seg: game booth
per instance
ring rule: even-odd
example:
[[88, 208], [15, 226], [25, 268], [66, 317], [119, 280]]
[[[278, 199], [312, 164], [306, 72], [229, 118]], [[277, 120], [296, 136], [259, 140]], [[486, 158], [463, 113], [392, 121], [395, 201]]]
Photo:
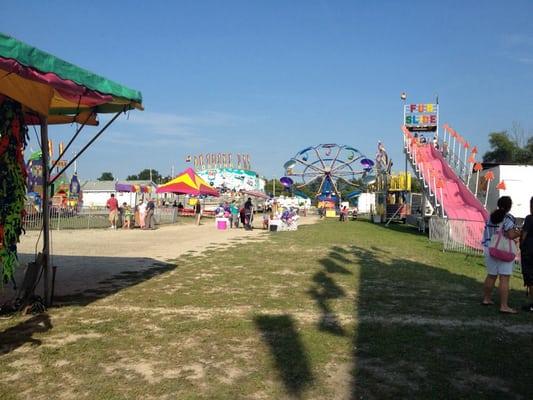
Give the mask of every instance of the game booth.
[[213, 211], [209, 212], [204, 210], [206, 197], [219, 197], [220, 193], [212, 187], [191, 168], [187, 168], [187, 169], [168, 182], [159, 186], [156, 190], [157, 194], [166, 193], [172, 193], [178, 195], [185, 195], [189, 196], [189, 208], [184, 207], [179, 210], [178, 209], [179, 215], [187, 215], [192, 216], [195, 214], [194, 207], [198, 201], [205, 203], [203, 208], [202, 206], [202, 215], [214, 215]]
[[[24, 152], [28, 138], [28, 125], [40, 125], [40, 149], [42, 153], [41, 181], [42, 189], [42, 246], [33, 263], [28, 265], [21, 291], [22, 303], [17, 308], [29, 306], [37, 312], [52, 303], [55, 273], [50, 263], [50, 201], [54, 194], [50, 190], [66, 171], [119, 116], [130, 110], [143, 109], [141, 93], [94, 74], [4, 34], [0, 35], [0, 143], [0, 204], [5, 204], [0, 209], [0, 262], [2, 281], [7, 282], [12, 281], [17, 263], [17, 244], [23, 231], [23, 220], [26, 191], [27, 168], [24, 161]], [[78, 124], [69, 142], [55, 160], [51, 160], [48, 129], [51, 124]], [[85, 127], [98, 125], [97, 115], [103, 113], [115, 114], [77, 153], [75, 157], [62, 167], [61, 161], [69, 148]], [[39, 282], [43, 284], [42, 299], [34, 295]], [[59, 167], [58, 173], [53, 173], [55, 167]]]
[[[61, 173], [61, 169], [67, 164], [67, 160], [61, 160], [56, 163], [53, 159], [48, 168], [50, 171], [51, 177], [55, 181], [53, 186], [50, 187], [51, 200], [51, 204], [56, 212], [67, 213], [76, 213], [83, 199], [83, 197], [76, 169], [70, 178], [66, 170]], [[33, 206], [37, 212], [41, 212], [43, 192], [43, 183], [42, 174], [43, 168], [42, 151], [36, 151], [30, 155], [26, 164], [27, 174], [27, 188], [28, 192], [27, 199], [27, 205]], [[49, 153], [53, 155], [53, 150], [52, 141], [49, 141]], [[63, 143], [59, 143], [59, 154], [63, 154]], [[51, 170], [51, 165], [56, 165], [55, 171]]]

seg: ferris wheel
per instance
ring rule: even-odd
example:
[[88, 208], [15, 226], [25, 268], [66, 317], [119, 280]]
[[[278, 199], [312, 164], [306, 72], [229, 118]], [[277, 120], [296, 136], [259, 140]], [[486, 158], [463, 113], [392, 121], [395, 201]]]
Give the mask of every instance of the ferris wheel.
[[352, 186], [358, 186], [354, 181], [358, 179], [362, 179], [365, 185], [372, 184], [375, 180], [375, 176], [371, 174], [374, 166], [374, 161], [368, 158], [358, 150], [351, 146], [336, 144], [320, 144], [315, 146], [311, 146], [301, 150], [294, 156], [284, 164], [285, 172], [286, 176], [280, 180], [287, 188], [294, 184], [298, 189], [313, 184], [318, 184], [317, 194], [326, 194], [328, 193], [339, 194], [338, 185], [339, 179]]

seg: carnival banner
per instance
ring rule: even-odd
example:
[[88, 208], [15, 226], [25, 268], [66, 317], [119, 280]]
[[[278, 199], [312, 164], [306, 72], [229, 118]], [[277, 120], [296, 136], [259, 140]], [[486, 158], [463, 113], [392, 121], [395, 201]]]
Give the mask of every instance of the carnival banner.
[[[195, 171], [222, 168], [233, 168], [245, 170], [251, 170], [250, 154], [234, 153], [235, 157], [230, 153], [216, 152], [218, 153], [210, 153], [194, 155], [188, 155], [185, 162], [189, 162], [193, 161]], [[232, 162], [236, 159], [236, 163]]]

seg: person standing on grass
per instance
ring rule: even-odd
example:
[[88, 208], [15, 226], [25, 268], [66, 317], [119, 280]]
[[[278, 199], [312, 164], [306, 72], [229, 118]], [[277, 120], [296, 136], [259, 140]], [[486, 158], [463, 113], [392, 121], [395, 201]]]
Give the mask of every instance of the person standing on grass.
[[138, 208], [139, 212], [139, 226], [141, 229], [145, 229], [145, 225], [146, 211], [146, 204], [143, 199], [141, 201]]
[[495, 259], [489, 253], [489, 245], [492, 237], [497, 231], [501, 229], [505, 237], [509, 239], [514, 240], [520, 236], [520, 231], [516, 226], [515, 219], [510, 213], [512, 202], [511, 198], [507, 196], [502, 196], [497, 203], [497, 209], [491, 215], [485, 226], [482, 245], [483, 244], [487, 275], [484, 284], [484, 293], [482, 305], [490, 305], [494, 304], [491, 298], [493, 289], [499, 276], [500, 312], [508, 314], [515, 314], [518, 312], [508, 305], [510, 275], [512, 275], [514, 261], [507, 262]]
[[253, 212], [253, 206], [252, 199], [249, 197], [247, 201], [246, 201], [244, 205], [245, 221], [245, 229], [248, 230], [252, 230]]
[[346, 206], [342, 206], [340, 210], [340, 212], [339, 221], [344, 222], [348, 221], [347, 220], [348, 210]]
[[240, 224], [241, 224], [243, 228], [245, 228], [246, 220], [245, 216], [245, 212], [244, 205], [239, 209], [239, 216]]
[[125, 202], [124, 201], [122, 208], [123, 221], [122, 226], [123, 229], [130, 229], [131, 227], [131, 220], [132, 216], [131, 207]]
[[118, 217], [118, 202], [114, 194], [111, 194], [109, 199], [107, 200], [106, 207], [108, 209], [109, 213], [109, 221], [111, 225], [110, 229], [116, 229]]
[[236, 203], [234, 199], [231, 203], [230, 208], [231, 217], [231, 221], [233, 225], [232, 228], [238, 228], [239, 226], [239, 209], [236, 205]]
[[272, 210], [271, 208], [264, 205], [263, 212], [263, 229], [268, 229], [269, 227], [269, 221]]
[[194, 208], [195, 212], [196, 220], [196, 225], [200, 225], [201, 215], [201, 208], [200, 199], [198, 198]]
[[146, 207], [145, 228], [151, 230], [155, 229], [155, 219], [154, 215], [155, 211], [155, 205], [154, 200], [150, 199], [147, 204]]
[[526, 218], [523, 225], [520, 243], [521, 261], [521, 266], [524, 283], [527, 292], [529, 304], [523, 305], [523, 310], [530, 312], [533, 312], [533, 197], [530, 198], [530, 213]]

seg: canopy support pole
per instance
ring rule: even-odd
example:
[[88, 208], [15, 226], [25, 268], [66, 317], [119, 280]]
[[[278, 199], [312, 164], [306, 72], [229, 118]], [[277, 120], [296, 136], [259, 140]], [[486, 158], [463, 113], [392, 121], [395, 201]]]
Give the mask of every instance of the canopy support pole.
[[[41, 123], [40, 127], [41, 135], [41, 145], [43, 168], [42, 167], [43, 189], [42, 207], [43, 219], [43, 256], [42, 260], [43, 274], [44, 304], [47, 306], [51, 304], [49, 285], [50, 257], [50, 211], [49, 202], [51, 194], [50, 189], [57, 178], [63, 174], [92, 143], [114, 122], [123, 111], [120, 111], [102, 128], [64, 168], [52, 179], [50, 179], [49, 157], [48, 138], [48, 128], [47, 117], [40, 116]], [[76, 134], [77, 135], [81, 131], [81, 127]]]
[[44, 303], [46, 307], [49, 303], [49, 284], [50, 250], [50, 214], [49, 203], [50, 195], [49, 191], [50, 186], [49, 177], [50, 173], [49, 166], [48, 130], [47, 117], [41, 116], [40, 118], [41, 122], [40, 126], [41, 140], [42, 162], [43, 163], [42, 170], [43, 193], [42, 204], [43, 226], [43, 255], [42, 260], [44, 291]]
[[64, 149], [62, 153], [58, 155], [57, 159], [51, 167], [50, 169], [52, 172], [58, 163], [62, 158], [79, 134], [83, 129], [90, 118], [92, 114], [93, 113], [88, 113], [87, 117], [83, 123], [78, 129]]
[[103, 133], [118, 117], [124, 110], [123, 110], [116, 113], [114, 117], [108, 122], [106, 124], [75, 156], [53, 179], [49, 183], [50, 185], [54, 183], [76, 160], [85, 152], [90, 145], [100, 137]]

